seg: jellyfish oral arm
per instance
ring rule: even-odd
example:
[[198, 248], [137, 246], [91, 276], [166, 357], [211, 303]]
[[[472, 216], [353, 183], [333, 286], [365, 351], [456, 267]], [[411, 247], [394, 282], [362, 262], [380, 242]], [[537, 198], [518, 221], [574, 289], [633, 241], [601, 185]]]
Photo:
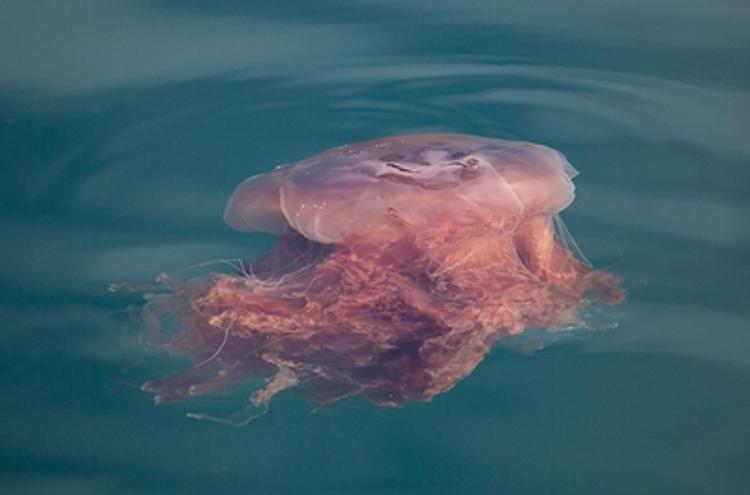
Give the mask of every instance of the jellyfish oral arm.
[[607, 304], [619, 304], [624, 298], [619, 278], [610, 274], [594, 270], [585, 260], [579, 259], [563, 243], [555, 231], [553, 219], [550, 215], [539, 215], [529, 219], [518, 229], [515, 240], [517, 253], [529, 270], [559, 288], [576, 293], [590, 292], [598, 299]]

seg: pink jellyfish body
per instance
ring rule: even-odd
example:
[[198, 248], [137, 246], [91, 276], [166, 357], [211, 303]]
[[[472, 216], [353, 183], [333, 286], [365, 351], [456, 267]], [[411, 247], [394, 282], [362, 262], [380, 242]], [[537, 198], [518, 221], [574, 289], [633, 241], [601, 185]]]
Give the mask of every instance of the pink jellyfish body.
[[428, 401], [470, 374], [498, 339], [534, 327], [558, 328], [581, 324], [580, 311], [595, 299], [607, 304], [618, 304], [623, 297], [617, 276], [594, 270], [572, 252], [558, 213], [573, 201], [575, 170], [560, 153], [541, 145], [456, 134], [419, 134], [378, 139], [336, 148], [242, 182], [228, 201], [224, 220], [238, 231], [266, 231], [280, 236], [274, 250], [256, 262], [243, 262], [236, 274], [213, 274], [181, 285], [164, 280], [167, 297], [145, 307], [144, 315], [153, 335], [162, 335], [167, 312], [178, 330], [167, 338], [170, 350], [192, 356], [194, 365], [177, 375], [143, 385], [160, 402], [203, 394], [251, 376], [266, 378], [266, 385], [252, 393], [250, 406], [263, 410], [275, 393], [291, 387], [320, 406], [356, 394], [383, 406], [397, 406], [408, 400]]

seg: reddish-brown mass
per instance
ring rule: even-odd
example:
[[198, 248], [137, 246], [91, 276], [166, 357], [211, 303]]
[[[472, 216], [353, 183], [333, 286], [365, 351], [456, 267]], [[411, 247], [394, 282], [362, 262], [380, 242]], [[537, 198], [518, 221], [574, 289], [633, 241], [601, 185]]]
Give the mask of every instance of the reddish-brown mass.
[[595, 270], [573, 253], [558, 213], [573, 201], [575, 170], [560, 153], [544, 146], [464, 135], [424, 134], [379, 139], [342, 147], [243, 181], [228, 202], [224, 220], [237, 230], [274, 232], [280, 236], [275, 248], [258, 262], [242, 262], [236, 274], [214, 274], [181, 285], [163, 279], [164, 293], [145, 307], [144, 316], [153, 335], [163, 334], [164, 314], [175, 315], [178, 332], [168, 339], [170, 349], [193, 357], [194, 365], [184, 372], [143, 386], [161, 402], [203, 394], [250, 376], [264, 377], [267, 385], [254, 393], [249, 402], [262, 410], [278, 391], [295, 386], [300, 393], [321, 405], [358, 393], [381, 406], [397, 406], [410, 399], [425, 401], [445, 391], [470, 374], [498, 339], [534, 327], [558, 328], [581, 324], [580, 311], [594, 299], [609, 304], [619, 303], [623, 297], [617, 277]]

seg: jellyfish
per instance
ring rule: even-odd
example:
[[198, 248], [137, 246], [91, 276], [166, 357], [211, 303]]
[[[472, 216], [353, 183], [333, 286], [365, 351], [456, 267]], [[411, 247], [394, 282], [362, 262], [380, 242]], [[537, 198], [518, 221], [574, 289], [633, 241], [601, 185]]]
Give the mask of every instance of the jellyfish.
[[[142, 385], [160, 403], [206, 394], [253, 378], [260, 383], [248, 400], [244, 415], [225, 421], [243, 424], [266, 410], [272, 397], [288, 388], [320, 407], [357, 395], [381, 407], [395, 407], [410, 401], [429, 401], [472, 373], [498, 340], [534, 328], [558, 329], [585, 325], [583, 310], [594, 302], [614, 306], [624, 299], [618, 276], [594, 269], [579, 252], [558, 214], [574, 200], [573, 179], [578, 173], [562, 154], [543, 145], [458, 134], [419, 134], [383, 138], [339, 147], [243, 181], [229, 198], [223, 218], [231, 228], [244, 232], [266, 232], [279, 236], [273, 250], [258, 260], [237, 262], [229, 273], [212, 273], [183, 282], [162, 275], [159, 294], [151, 293], [142, 313], [150, 337], [176, 353], [191, 356], [192, 364], [185, 371]], [[194, 418], [224, 420], [201, 414], [191, 414]]]

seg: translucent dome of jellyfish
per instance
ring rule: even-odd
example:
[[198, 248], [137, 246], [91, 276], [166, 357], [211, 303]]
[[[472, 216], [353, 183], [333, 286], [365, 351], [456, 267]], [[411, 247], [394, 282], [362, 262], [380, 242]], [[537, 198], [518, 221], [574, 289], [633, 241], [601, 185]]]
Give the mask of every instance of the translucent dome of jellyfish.
[[450, 389], [475, 369], [497, 340], [537, 326], [552, 329], [581, 325], [582, 310], [594, 300], [613, 305], [624, 299], [617, 276], [595, 270], [575, 251], [558, 215], [573, 201], [575, 169], [559, 152], [542, 145], [457, 134], [418, 134], [377, 139], [331, 149], [315, 156], [248, 179], [239, 185], [226, 205], [225, 220], [232, 228], [246, 232], [263, 231], [279, 235], [274, 249], [256, 262], [241, 261], [235, 273], [214, 273], [181, 283], [162, 276], [162, 297], [153, 297], [142, 313], [153, 337], [164, 337], [170, 350], [193, 357], [193, 366], [179, 374], [143, 385], [159, 403], [204, 394], [252, 377], [265, 381], [250, 396], [243, 422], [264, 411], [275, 394], [290, 387], [320, 407], [357, 394], [381, 406], [398, 406], [409, 400], [426, 401]]

